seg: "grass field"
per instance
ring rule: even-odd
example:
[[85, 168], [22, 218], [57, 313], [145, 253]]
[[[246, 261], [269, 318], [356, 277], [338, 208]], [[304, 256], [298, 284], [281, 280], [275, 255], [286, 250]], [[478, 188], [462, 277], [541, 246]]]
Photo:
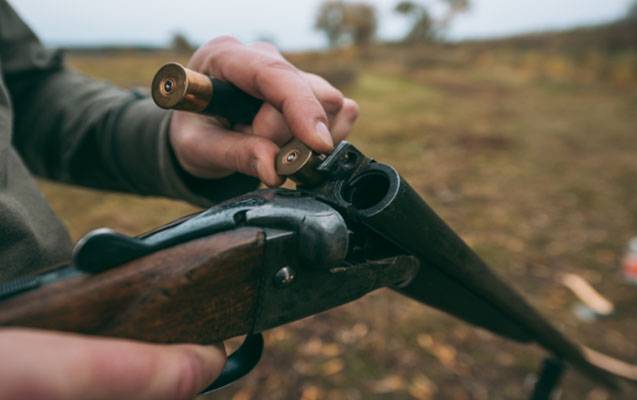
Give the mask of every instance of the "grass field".
[[[558, 326], [591, 347], [637, 363], [637, 288], [623, 283], [618, 267], [628, 238], [637, 235], [637, 46], [633, 43], [611, 52], [601, 47], [584, 48], [573, 54], [559, 47], [525, 46], [504, 42], [416, 48], [376, 47], [361, 55], [354, 51], [331, 54], [291, 55], [296, 62], [319, 70], [342, 85], [346, 93], [360, 103], [362, 116], [350, 140], [378, 160], [394, 165], [448, 222], [502, 275]], [[354, 303], [267, 333], [267, 351], [259, 368], [246, 379], [215, 397], [233, 399], [525, 399], [543, 354], [538, 348], [511, 343], [385, 290]], [[194, 210], [181, 202], [99, 193], [41, 182], [43, 190], [76, 239], [94, 227], [108, 226], [127, 233], [138, 233]], [[87, 73], [126, 87], [147, 85], [158, 65], [180, 57], [169, 53], [72, 55], [69, 63]], [[579, 321], [572, 312], [576, 299], [556, 280], [563, 271], [579, 273], [615, 303], [617, 312], [607, 319], [590, 322]], [[636, 398], [637, 391], [618, 397], [574, 373], [566, 375], [562, 399]]]

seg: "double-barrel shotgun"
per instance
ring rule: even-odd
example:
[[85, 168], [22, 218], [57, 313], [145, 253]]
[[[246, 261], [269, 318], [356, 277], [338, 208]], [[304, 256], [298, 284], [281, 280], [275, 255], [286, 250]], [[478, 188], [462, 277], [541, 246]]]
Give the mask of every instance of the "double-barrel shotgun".
[[[230, 356], [221, 375], [208, 389], [224, 386], [249, 372], [257, 364], [263, 349], [262, 332], [358, 299], [376, 289], [386, 287], [494, 333], [517, 342], [536, 343], [548, 351], [552, 357], [545, 363], [531, 398], [548, 398], [567, 364], [598, 382], [615, 389], [637, 380], [637, 368], [576, 344], [545, 319], [509, 285], [495, 275], [485, 262], [448, 226], [391, 166], [372, 160], [347, 141], [339, 143], [330, 154], [317, 154], [295, 139], [282, 148], [276, 160], [278, 173], [296, 182], [296, 189], [264, 189], [248, 193], [140, 236], [130, 237], [105, 228], [93, 231], [79, 241], [69, 265], [35, 276], [29, 276], [0, 286], [0, 326], [31, 327], [165, 343], [190, 342], [208, 344], [246, 334], [244, 344]], [[228, 123], [250, 123], [263, 103], [228, 83], [196, 72], [172, 62], [159, 69], [152, 84], [152, 96], [160, 107], [201, 113], [224, 119]]]

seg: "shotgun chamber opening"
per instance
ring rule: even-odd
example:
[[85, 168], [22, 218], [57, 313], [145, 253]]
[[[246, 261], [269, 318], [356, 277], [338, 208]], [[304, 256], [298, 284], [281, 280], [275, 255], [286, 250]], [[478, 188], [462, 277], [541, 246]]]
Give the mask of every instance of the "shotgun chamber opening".
[[350, 183], [344, 187], [341, 194], [344, 200], [350, 203], [355, 208], [359, 210], [363, 210], [371, 208], [377, 205], [385, 198], [389, 191], [390, 187], [390, 182], [389, 177], [382, 171], [374, 170], [364, 172], [358, 176]]

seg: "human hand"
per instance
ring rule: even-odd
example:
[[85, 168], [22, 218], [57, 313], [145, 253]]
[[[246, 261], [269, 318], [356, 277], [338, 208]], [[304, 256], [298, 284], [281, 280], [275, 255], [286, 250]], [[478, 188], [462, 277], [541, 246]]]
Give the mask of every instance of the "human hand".
[[119, 399], [189, 399], [205, 388], [222, 370], [225, 360], [224, 350], [213, 346], [183, 345], [157, 345], [118, 339], [102, 338], [24, 329], [0, 329], [0, 400], [27, 399], [62, 399], [69, 400], [92, 399], [96, 400]]
[[258, 43], [247, 46], [230, 37], [222, 37], [206, 43], [196, 51], [189, 62], [188, 67], [199, 72], [230, 82], [249, 94], [264, 100], [264, 104], [256, 116], [251, 126], [225, 127], [213, 118], [180, 111], [174, 112], [170, 128], [170, 141], [180, 164], [188, 173], [201, 178], [220, 178], [238, 172], [257, 177], [265, 184], [272, 187], [280, 185], [284, 180], [276, 173], [274, 161], [280, 147], [294, 136], [316, 151], [322, 153], [329, 152], [335, 144], [348, 136], [358, 115], [358, 105], [319, 76], [301, 71], [288, 62], [270, 43]]

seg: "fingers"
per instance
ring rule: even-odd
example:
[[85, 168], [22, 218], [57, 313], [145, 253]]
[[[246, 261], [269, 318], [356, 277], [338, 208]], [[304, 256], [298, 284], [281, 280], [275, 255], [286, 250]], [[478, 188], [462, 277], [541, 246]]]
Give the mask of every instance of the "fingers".
[[345, 139], [351, 131], [359, 115], [359, 107], [357, 103], [351, 99], [346, 98], [343, 103], [342, 107], [333, 119], [331, 123], [331, 131], [334, 142], [337, 143]]
[[284, 117], [279, 111], [267, 102], [261, 109], [255, 118], [252, 125], [251, 130], [252, 133], [258, 136], [266, 138], [274, 142], [279, 146], [282, 146], [290, 140], [294, 136], [288, 126]]
[[[335, 114], [339, 112], [343, 104], [343, 94], [326, 80], [318, 75], [300, 71], [304, 77], [308, 82], [317, 98], [328, 114]], [[257, 42], [248, 46], [252, 48], [268, 54], [283, 61], [287, 62], [283, 56], [275, 46], [267, 42]]]
[[[243, 132], [232, 131], [212, 122], [209, 118], [182, 112], [174, 112], [171, 123], [170, 139], [180, 165], [190, 174], [203, 178], [220, 178], [229, 175], [235, 171], [257, 177], [268, 186], [277, 187], [285, 180], [276, 173], [275, 160], [281, 145], [289, 140], [289, 132], [278, 111], [266, 107], [258, 114], [259, 121], [255, 121], [252, 127], [244, 127]], [[346, 99], [339, 113], [330, 119], [335, 143], [343, 140], [350, 132], [358, 114], [358, 106], [353, 100]]]
[[218, 125], [212, 124], [208, 118], [189, 114], [184, 112], [174, 112], [171, 124], [171, 141], [173, 148], [181, 150], [175, 152], [180, 163], [184, 169], [193, 175], [203, 178], [218, 178], [229, 175], [234, 171], [257, 177], [265, 184], [272, 187], [280, 185], [283, 180], [276, 173], [274, 161], [279, 149], [275, 143], [268, 139], [255, 135], [250, 135], [225, 129]]
[[309, 83], [315, 96], [318, 98], [325, 111], [329, 114], [335, 114], [339, 112], [343, 106], [344, 98], [342, 93], [323, 78], [317, 75], [309, 73], [303, 73], [306, 79]]
[[203, 70], [221, 79], [230, 81], [246, 92], [263, 99], [282, 113], [288, 126], [296, 137], [318, 152], [325, 153], [332, 149], [333, 143], [329, 130], [327, 113], [314, 93], [311, 85], [299, 71], [284, 59], [265, 51], [256, 51], [228, 37], [214, 40], [203, 47], [202, 56], [193, 55], [192, 66], [196, 69]]
[[298, 138], [319, 153], [329, 152], [334, 144], [342, 140], [349, 134], [358, 115], [358, 106], [353, 100], [344, 98], [342, 93], [321, 77], [300, 71], [291, 64], [270, 43], [257, 43], [247, 47], [233, 38], [225, 37], [208, 42], [194, 54], [189, 64], [191, 68], [233, 83], [246, 92], [266, 101], [250, 126], [235, 126], [233, 131], [210, 123], [210, 119], [175, 111], [171, 124], [171, 142], [178, 160], [186, 171], [201, 178], [218, 178], [226, 176], [236, 171], [257, 177], [268, 186], [278, 186], [284, 180], [276, 174], [275, 159], [279, 148], [293, 137]]
[[7, 329], [0, 332], [0, 351], [2, 362], [0, 366], [0, 399], [34, 398], [61, 399], [121, 399], [126, 398], [143, 399], [190, 399], [208, 385], [220, 372], [225, 361], [224, 351], [213, 346], [177, 345], [163, 346], [122, 340], [97, 338], [32, 330]]
[[[315, 74], [303, 73], [307, 81], [309, 82], [313, 92], [327, 113], [332, 140], [336, 143], [344, 139], [351, 129], [356, 118], [351, 118], [352, 110], [352, 102], [356, 108], [354, 111], [357, 115], [358, 111], [357, 106], [352, 100], [349, 100], [348, 108], [344, 111], [345, 100], [341, 92], [332, 86], [324, 79]], [[272, 106], [266, 103], [261, 109], [255, 118], [252, 128], [250, 132], [259, 136], [267, 138], [273, 141], [278, 145], [281, 146], [288, 142], [293, 136], [292, 132], [288, 126], [284, 116]], [[338, 127], [340, 131], [334, 132], [334, 123], [335, 119], [339, 121]], [[349, 125], [347, 121], [352, 121]], [[344, 113], [340, 113], [343, 109]]]
[[[286, 144], [293, 136], [285, 121], [284, 116], [271, 106], [265, 104], [256, 117], [252, 126], [241, 126], [237, 130], [244, 133], [257, 135], [273, 141], [279, 146]], [[330, 130], [334, 143], [338, 143], [346, 138], [352, 130], [359, 113], [359, 109], [357, 103], [351, 99], [343, 99], [343, 105], [336, 114], [328, 114]]]

